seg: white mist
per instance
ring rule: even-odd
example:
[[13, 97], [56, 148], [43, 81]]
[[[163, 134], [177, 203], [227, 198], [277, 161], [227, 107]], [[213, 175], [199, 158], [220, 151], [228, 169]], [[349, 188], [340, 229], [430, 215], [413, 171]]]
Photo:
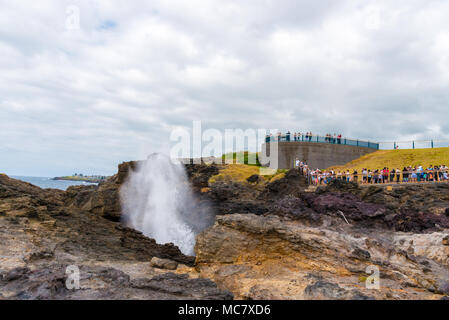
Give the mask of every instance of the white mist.
[[120, 193], [123, 213], [125, 222], [148, 237], [153, 238], [159, 243], [174, 243], [185, 254], [190, 255], [194, 254], [195, 237], [197, 233], [212, 223], [213, 219], [207, 207], [197, 205], [187, 178], [184, 166], [180, 164], [174, 164], [169, 157], [159, 154], [153, 154], [145, 161], [139, 162], [138, 166], [135, 171], [131, 171], [126, 182], [121, 188]]

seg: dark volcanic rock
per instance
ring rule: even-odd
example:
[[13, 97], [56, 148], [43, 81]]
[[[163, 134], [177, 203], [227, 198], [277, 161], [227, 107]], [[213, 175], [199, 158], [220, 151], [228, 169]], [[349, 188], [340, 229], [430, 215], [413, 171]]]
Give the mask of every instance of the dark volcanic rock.
[[302, 190], [307, 187], [307, 183], [305, 178], [295, 169], [291, 169], [286, 173], [284, 178], [275, 180], [276, 181], [271, 182], [266, 186], [265, 190], [259, 197], [260, 200], [276, 197], [282, 197], [286, 195], [297, 195]]
[[253, 174], [255, 175], [252, 175], [246, 179], [248, 182], [252, 183], [256, 183], [260, 180], [260, 176], [257, 174]]
[[317, 193], [328, 192], [339, 192], [350, 193], [359, 194], [361, 190], [358, 184], [354, 182], [349, 182], [342, 180], [332, 180], [331, 182], [327, 184], [325, 188], [321, 187], [317, 188]]
[[261, 215], [269, 212], [269, 208], [265, 204], [252, 200], [228, 200], [230, 201], [225, 201], [221, 203], [216, 203], [214, 208], [217, 213], [222, 214], [246, 213], [252, 213], [257, 215]]
[[212, 200], [217, 202], [221, 202], [234, 199], [239, 198], [239, 195], [247, 190], [242, 184], [236, 182], [218, 181], [210, 185], [210, 196]]
[[385, 207], [381, 205], [363, 202], [358, 196], [350, 193], [341, 193], [328, 192], [320, 194], [308, 194], [302, 195], [310, 207], [315, 211], [321, 214], [335, 215], [339, 214], [339, 211], [343, 212], [346, 218], [356, 221], [361, 221], [361, 220], [377, 218], [384, 216], [386, 211]]
[[288, 195], [278, 200], [275, 200], [270, 208], [270, 212], [282, 216], [287, 216], [293, 219], [301, 219], [308, 220], [312, 222], [320, 222], [320, 214], [310, 208], [305, 204], [303, 199], [290, 195]]
[[211, 177], [219, 173], [219, 168], [214, 164], [206, 165], [208, 164], [186, 164], [185, 166], [188, 177], [192, 184], [194, 188], [203, 188], [208, 187], [208, 182]]
[[411, 232], [421, 232], [427, 230], [438, 230], [442, 228], [449, 228], [449, 218], [443, 215], [438, 215], [431, 213], [426, 213], [420, 212], [416, 210], [412, 210], [402, 209], [400, 213], [394, 216], [391, 221], [391, 225], [396, 231]]

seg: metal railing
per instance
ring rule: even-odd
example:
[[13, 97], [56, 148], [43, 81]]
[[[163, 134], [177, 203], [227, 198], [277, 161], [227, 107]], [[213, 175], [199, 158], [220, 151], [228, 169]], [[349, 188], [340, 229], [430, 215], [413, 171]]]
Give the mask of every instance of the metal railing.
[[430, 139], [432, 140], [421, 140], [399, 141], [379, 142], [379, 148], [383, 150], [396, 149], [417, 149], [434, 148], [449, 147], [449, 140], [436, 140]]
[[270, 136], [266, 138], [265, 143], [276, 142], [307, 142], [322, 143], [333, 144], [354, 146], [370, 148], [378, 150], [379, 148], [379, 143], [370, 142], [370, 141], [357, 140], [345, 138], [338, 138], [315, 135], [307, 136], [309, 135], [302, 135], [296, 136], [289, 134], [284, 135]]

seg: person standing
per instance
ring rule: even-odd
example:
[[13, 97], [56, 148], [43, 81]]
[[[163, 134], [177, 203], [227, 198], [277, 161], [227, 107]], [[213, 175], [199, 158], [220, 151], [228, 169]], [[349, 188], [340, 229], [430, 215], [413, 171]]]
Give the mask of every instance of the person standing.
[[[408, 170], [405, 166], [402, 171], [403, 178], [403, 182], [406, 183], [408, 182], [409, 172], [408, 174]], [[399, 180], [398, 178], [397, 180]]]
[[299, 171], [300, 169], [300, 160], [297, 158], [296, 158], [295, 162], [295, 166]]
[[362, 184], [366, 184], [367, 182], [368, 172], [366, 168], [363, 168], [362, 171]]

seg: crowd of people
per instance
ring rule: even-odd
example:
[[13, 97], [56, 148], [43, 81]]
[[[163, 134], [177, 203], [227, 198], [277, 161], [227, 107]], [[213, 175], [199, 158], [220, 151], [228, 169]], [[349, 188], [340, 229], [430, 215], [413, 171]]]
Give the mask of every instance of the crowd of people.
[[356, 170], [335, 171], [331, 169], [330, 170], [310, 169], [306, 163], [297, 159], [295, 165], [302, 174], [308, 178], [310, 184], [317, 185], [323, 185], [327, 184], [333, 180], [339, 180], [348, 182], [352, 181], [363, 184], [375, 184], [398, 183], [412, 183], [435, 182], [445, 182], [449, 181], [449, 169], [446, 165], [430, 166], [426, 168], [422, 166], [409, 166], [402, 169], [385, 167], [382, 169], [378, 169], [372, 170], [364, 167], [360, 172]]
[[[312, 141], [312, 137], [314, 137], [313, 133], [311, 132], [302, 133], [300, 132], [294, 132], [293, 134], [289, 131], [284, 135], [283, 135], [279, 131], [276, 136], [271, 135], [273, 134], [266, 135], [266, 142], [275, 141], [282, 141], [284, 136], [286, 142], [287, 141]], [[341, 144], [342, 138], [342, 134], [333, 134], [333, 135], [329, 133], [324, 136], [324, 138], [325, 142], [337, 144]]]
[[337, 135], [334, 133], [333, 135], [329, 133], [325, 135], [325, 141], [329, 143], [334, 143], [341, 144], [342, 136], [342, 134]]

